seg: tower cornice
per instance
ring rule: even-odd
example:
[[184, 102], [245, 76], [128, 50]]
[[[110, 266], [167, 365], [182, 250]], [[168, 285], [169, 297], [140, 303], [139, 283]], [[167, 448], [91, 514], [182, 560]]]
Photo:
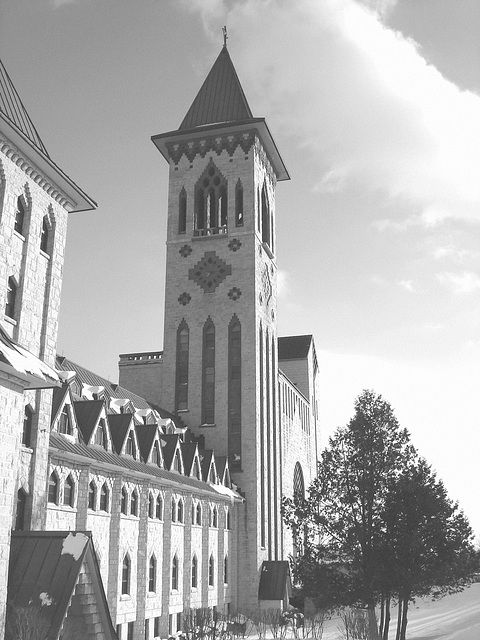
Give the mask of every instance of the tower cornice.
[[176, 130], [152, 136], [151, 139], [167, 162], [173, 161], [176, 165], [184, 154], [191, 162], [197, 154], [203, 155], [212, 151], [219, 153], [224, 150], [232, 154], [239, 145], [247, 152], [254, 143], [256, 135], [260, 139], [275, 173], [277, 180], [289, 180], [290, 176], [264, 118], [250, 118], [242, 121], [209, 124], [186, 130]]

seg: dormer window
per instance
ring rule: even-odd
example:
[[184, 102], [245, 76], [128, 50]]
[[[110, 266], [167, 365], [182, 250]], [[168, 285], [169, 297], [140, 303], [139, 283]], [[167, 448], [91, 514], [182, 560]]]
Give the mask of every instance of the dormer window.
[[125, 452], [127, 455], [131, 455], [135, 460], [136, 458], [136, 453], [135, 440], [133, 431], [130, 431], [126, 442], [125, 448]]
[[155, 464], [160, 467], [161, 465], [161, 456], [160, 449], [158, 441], [155, 441], [154, 444], [152, 451], [151, 458], [152, 463]]
[[107, 443], [106, 426], [105, 421], [102, 417], [98, 423], [96, 432], [95, 437], [95, 444], [100, 446], [106, 449], [107, 447]]
[[176, 453], [175, 453], [173, 465], [173, 469], [178, 472], [181, 472], [181, 458], [180, 453], [177, 448], [177, 450]]
[[17, 202], [15, 214], [14, 230], [23, 236], [25, 217], [25, 207], [22, 199], [20, 196], [17, 198]]
[[63, 434], [72, 435], [73, 431], [67, 405], [64, 406], [60, 415], [58, 423], [58, 432]]

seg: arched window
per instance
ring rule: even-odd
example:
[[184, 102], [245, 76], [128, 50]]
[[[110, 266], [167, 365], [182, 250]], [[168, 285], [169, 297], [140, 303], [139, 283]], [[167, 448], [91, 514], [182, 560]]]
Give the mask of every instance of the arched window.
[[243, 226], [244, 222], [243, 211], [243, 186], [239, 178], [235, 188], [235, 223], [236, 227]]
[[61, 412], [58, 423], [58, 431], [59, 433], [71, 435], [73, 432], [71, 421], [67, 405], [65, 404]]
[[184, 504], [182, 499], [181, 498], [178, 500], [177, 509], [177, 518], [178, 522], [183, 523], [184, 521]]
[[228, 584], [228, 557], [229, 556], [225, 555], [224, 560], [224, 584]]
[[228, 333], [228, 445], [231, 468], [236, 469], [241, 468], [241, 325], [236, 315], [229, 324]]
[[58, 492], [59, 486], [58, 477], [56, 472], [52, 472], [49, 478], [48, 489], [48, 503], [58, 504]]
[[5, 310], [5, 315], [13, 319], [14, 319], [15, 313], [16, 300], [18, 287], [16, 282], [13, 276], [8, 278], [7, 288], [7, 292]]
[[136, 489], [135, 488], [132, 492], [131, 496], [130, 507], [130, 511], [131, 515], [137, 516], [138, 514], [138, 494]]
[[20, 234], [23, 235], [24, 230], [25, 214], [26, 213], [25, 208], [22, 197], [20, 195], [17, 199], [15, 215], [14, 230]]
[[193, 474], [194, 476], [195, 477], [200, 480], [202, 479], [201, 470], [200, 464], [198, 459], [195, 459]]
[[161, 465], [161, 456], [160, 449], [158, 441], [155, 441], [152, 449], [151, 458], [152, 463], [155, 464], [160, 467]]
[[193, 555], [192, 559], [191, 570], [191, 587], [193, 588], [197, 588], [198, 582], [198, 563], [197, 556]]
[[179, 564], [177, 555], [175, 554], [172, 560], [171, 573], [171, 589], [174, 590], [178, 590], [179, 578]]
[[214, 506], [210, 508], [210, 526], [214, 528], [218, 528], [218, 511], [216, 506]]
[[179, 195], [179, 207], [178, 230], [178, 234], [186, 234], [186, 225], [187, 203], [187, 197], [186, 192], [183, 187]]
[[156, 507], [155, 514], [157, 519], [162, 520], [163, 518], [163, 499], [161, 495], [158, 495], [156, 499]]
[[89, 483], [88, 492], [88, 508], [92, 510], [96, 510], [96, 486], [93, 480]]
[[176, 502], [174, 498], [172, 498], [171, 505], [171, 516], [172, 522], [176, 522], [177, 516], [177, 506]]
[[149, 561], [148, 580], [148, 588], [149, 592], [156, 592], [157, 567], [157, 563], [156, 558], [154, 554], [152, 554]]
[[67, 506], [73, 507], [74, 501], [74, 482], [70, 474], [65, 481], [64, 485], [63, 500], [63, 504]]
[[196, 508], [196, 523], [197, 525], [201, 525], [202, 523], [202, 510], [200, 502], [198, 502]]
[[122, 568], [122, 592], [121, 590], [122, 595], [130, 595], [130, 585], [131, 567], [131, 563], [130, 558], [128, 553], [126, 553], [123, 559]]
[[179, 450], [177, 449], [174, 456], [173, 466], [173, 470], [177, 471], [177, 472], [181, 473], [182, 468], [181, 461], [181, 455]]
[[26, 406], [24, 412], [24, 416], [22, 436], [22, 444], [27, 447], [30, 447], [31, 443], [31, 439], [33, 420], [33, 412], [30, 407]]
[[97, 427], [95, 437], [95, 444], [101, 446], [105, 449], [107, 448], [107, 444], [106, 427], [105, 421], [103, 418], [99, 420]]
[[215, 420], [215, 413], [214, 409], [215, 397], [215, 326], [209, 317], [204, 325], [203, 336], [203, 360], [202, 364], [203, 372], [202, 414], [202, 424], [214, 424]]
[[152, 519], [154, 518], [155, 514], [155, 502], [152, 493], [149, 493], [148, 500], [148, 517]]
[[128, 435], [125, 447], [125, 452], [127, 455], [131, 455], [135, 460], [136, 458], [136, 452], [135, 439], [133, 430], [130, 430], [130, 431]]
[[267, 193], [266, 189], [266, 185], [264, 183], [262, 190], [261, 196], [262, 226], [262, 242], [263, 242], [270, 247], [271, 241], [270, 218], [270, 212]]
[[207, 168], [198, 181], [195, 190], [195, 226], [194, 235], [199, 236], [222, 234], [227, 232], [228, 203], [227, 192], [227, 183], [225, 179], [211, 160]]
[[40, 250], [44, 252], [44, 253], [48, 253], [49, 228], [47, 215], [43, 217], [40, 244]]
[[305, 495], [305, 491], [304, 478], [302, 468], [298, 460], [294, 468], [293, 489], [294, 497], [297, 499], [304, 499]]
[[121, 498], [121, 513], [125, 515], [127, 515], [128, 495], [127, 491], [125, 487], [122, 487]]
[[15, 521], [15, 531], [24, 531], [27, 494], [23, 489], [20, 489], [17, 494], [16, 516]]
[[225, 528], [226, 530], [230, 530], [231, 528], [231, 519], [230, 510], [227, 508], [226, 507], [225, 514]]
[[184, 319], [177, 330], [177, 352], [176, 375], [176, 399], [175, 404], [177, 412], [188, 408], [188, 378], [189, 356], [189, 329]]
[[208, 585], [213, 587], [215, 582], [214, 580], [215, 572], [215, 566], [214, 559], [213, 555], [210, 555], [208, 569]]
[[100, 493], [100, 510], [106, 512], [108, 512], [109, 495], [109, 490], [108, 486], [106, 482], [104, 482], [101, 488]]

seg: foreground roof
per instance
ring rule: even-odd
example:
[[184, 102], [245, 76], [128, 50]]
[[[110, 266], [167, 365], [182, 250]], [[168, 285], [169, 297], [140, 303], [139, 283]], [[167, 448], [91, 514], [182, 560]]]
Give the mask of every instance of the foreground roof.
[[0, 325], [0, 369], [24, 381], [24, 389], [52, 388], [61, 384], [57, 372], [50, 367], [41, 360], [13, 341]]

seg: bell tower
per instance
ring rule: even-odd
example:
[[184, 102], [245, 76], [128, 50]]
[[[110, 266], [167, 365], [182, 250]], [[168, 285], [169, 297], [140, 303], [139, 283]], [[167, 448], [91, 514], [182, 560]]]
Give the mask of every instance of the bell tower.
[[197, 436], [204, 436], [206, 449], [214, 448], [218, 455], [228, 456], [232, 478], [246, 496], [240, 565], [245, 568], [239, 583], [239, 595], [252, 592], [252, 580], [258, 581], [262, 561], [283, 559], [280, 506], [281, 488], [281, 451], [278, 397], [277, 312], [277, 267], [275, 253], [275, 183], [290, 178], [264, 118], [253, 117], [225, 43], [178, 130], [153, 136], [152, 140], [169, 164], [169, 181], [163, 370], [161, 406], [179, 415]]

